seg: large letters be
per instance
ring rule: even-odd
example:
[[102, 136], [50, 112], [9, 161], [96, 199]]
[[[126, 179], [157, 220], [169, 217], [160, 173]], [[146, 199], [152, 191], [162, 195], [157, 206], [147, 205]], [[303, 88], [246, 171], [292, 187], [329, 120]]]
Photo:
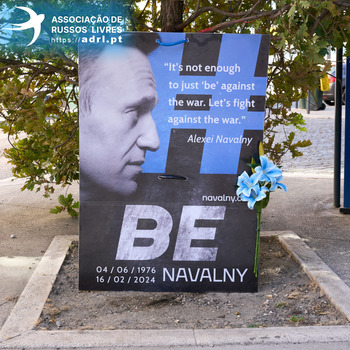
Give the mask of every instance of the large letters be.
[[[168, 249], [173, 222], [172, 218], [169, 212], [160, 206], [148, 205], [126, 205], [120, 236], [116, 257], [116, 260], [150, 260], [158, 258]], [[226, 207], [222, 206], [183, 206], [175, 247], [173, 261], [215, 261], [218, 247], [191, 247], [192, 240], [215, 240], [216, 227], [195, 227], [196, 220], [223, 220], [224, 218]], [[138, 229], [138, 223], [140, 219], [153, 220], [157, 223], [155, 229]], [[135, 239], [144, 239], [152, 241], [147, 246], [135, 245]]]

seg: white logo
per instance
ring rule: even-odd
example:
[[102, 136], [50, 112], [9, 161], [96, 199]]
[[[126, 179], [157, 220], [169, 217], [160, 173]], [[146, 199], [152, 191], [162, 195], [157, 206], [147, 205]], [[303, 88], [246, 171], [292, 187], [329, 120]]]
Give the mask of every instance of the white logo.
[[10, 24], [19, 28], [5, 28], [3, 29], [10, 30], [26, 30], [32, 28], [34, 29], [34, 35], [32, 41], [26, 46], [29, 46], [33, 44], [37, 39], [40, 34], [41, 30], [41, 24], [46, 16], [43, 14], [37, 15], [34, 11], [29, 8], [20, 6], [15, 7], [29, 13], [30, 17], [28, 21], [21, 24]]

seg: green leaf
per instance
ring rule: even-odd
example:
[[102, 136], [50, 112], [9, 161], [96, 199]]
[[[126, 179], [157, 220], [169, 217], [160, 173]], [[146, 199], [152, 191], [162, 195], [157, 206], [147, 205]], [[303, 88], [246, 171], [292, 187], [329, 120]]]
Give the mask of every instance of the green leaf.
[[69, 203], [65, 196], [64, 195], [60, 195], [58, 198], [58, 202], [63, 206], [66, 207], [70, 204]]
[[259, 156], [263, 156], [265, 154], [264, 149], [263, 143], [261, 142], [259, 142]]
[[294, 18], [294, 17], [296, 10], [296, 4], [293, 4], [290, 8], [287, 15], [290, 19]]
[[270, 198], [270, 192], [268, 192], [267, 191], [266, 196], [261, 202], [261, 209], [262, 209], [266, 208], [269, 202]]
[[78, 212], [71, 208], [67, 208], [69, 209], [67, 210], [69, 215], [73, 217], [78, 217], [79, 213], [78, 215]]
[[51, 208], [50, 211], [50, 213], [55, 214], [61, 213], [63, 210], [61, 207], [56, 206], [55, 208]]

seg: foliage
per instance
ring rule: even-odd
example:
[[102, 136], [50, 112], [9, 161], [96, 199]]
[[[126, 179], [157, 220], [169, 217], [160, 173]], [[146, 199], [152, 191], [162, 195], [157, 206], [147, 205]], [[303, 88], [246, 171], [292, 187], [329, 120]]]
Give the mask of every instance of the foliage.
[[78, 215], [78, 211], [74, 210], [79, 208], [79, 202], [75, 201], [74, 202], [73, 195], [71, 194], [66, 195], [68, 196], [61, 195], [58, 197], [58, 201], [61, 206], [57, 206], [54, 208], [50, 209], [50, 213], [56, 214], [60, 213], [66, 210], [70, 216], [75, 217], [79, 216]]
[[283, 302], [278, 302], [280, 303], [277, 303], [275, 307], [281, 309], [283, 309], [287, 307], [288, 306], [287, 303]]
[[290, 316], [288, 320], [293, 323], [297, 323], [302, 322], [304, 321], [304, 317], [303, 316], [299, 316], [294, 315]]
[[[301, 115], [288, 111], [293, 102], [305, 97], [308, 90], [314, 91], [318, 84], [319, 78], [329, 67], [324, 58], [328, 47], [339, 48], [345, 43], [348, 49], [350, 30], [350, 2], [343, 0], [241, 0], [225, 1], [199, 0], [195, 1], [151, 0], [144, 2], [133, 0], [125, 8], [130, 10], [128, 29], [141, 31], [160, 30], [198, 32], [260, 33], [271, 34], [270, 59], [268, 82], [267, 110], [265, 124], [265, 150], [276, 164], [281, 164], [284, 154], [290, 151], [293, 157], [302, 155], [300, 149], [311, 144], [309, 140], [295, 141], [295, 131], [287, 133], [285, 140], [279, 143], [275, 141], [276, 126], [293, 126], [296, 130], [305, 131], [305, 123]], [[78, 63], [76, 46], [51, 45], [40, 49], [33, 47], [18, 47], [3, 29], [7, 18], [0, 18], [0, 40], [7, 39], [8, 45], [0, 44], [0, 114], [3, 119], [0, 123], [0, 128], [7, 134], [12, 145], [5, 153], [13, 165], [13, 176], [27, 178], [23, 189], [31, 190], [43, 188], [45, 198], [55, 190], [53, 184], [66, 186], [79, 179], [78, 156]], [[17, 6], [45, 6], [45, 11], [53, 13], [61, 6], [74, 13], [79, 5], [90, 4], [100, 10], [103, 4], [113, 14], [117, 5], [125, 5], [122, 0], [103, 1], [99, 0], [40, 0], [36, 1], [18, 0], [5, 0], [0, 5], [1, 14]], [[22, 15], [20, 10], [17, 15], [20, 24]]]

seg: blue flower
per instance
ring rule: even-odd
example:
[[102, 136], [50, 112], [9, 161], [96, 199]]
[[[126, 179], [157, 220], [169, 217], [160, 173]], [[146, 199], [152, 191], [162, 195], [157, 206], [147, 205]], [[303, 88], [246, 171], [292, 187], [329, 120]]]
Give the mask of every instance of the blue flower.
[[259, 180], [260, 180], [260, 173], [255, 173], [250, 176], [244, 171], [238, 178], [238, 188], [236, 192], [238, 196], [240, 196], [241, 200], [248, 202], [248, 206], [252, 211], [256, 202], [261, 200], [265, 198], [266, 196], [265, 192], [267, 192], [270, 190], [264, 186], [260, 186]]
[[267, 181], [271, 183], [271, 186], [275, 186], [278, 178], [282, 177], [282, 170], [277, 167], [273, 162], [268, 160], [265, 156], [260, 156], [260, 166], [255, 167], [254, 169], [255, 173], [259, 174], [259, 181]]
[[250, 196], [252, 191], [258, 192], [260, 186], [259, 185], [259, 175], [255, 173], [254, 175], [249, 176], [245, 170], [238, 178], [238, 188], [236, 192], [238, 196], [242, 194], [247, 197], [249, 197]]
[[249, 209], [253, 210], [256, 202], [260, 201], [266, 197], [265, 191], [266, 192], [270, 191], [269, 190], [268, 188], [264, 186], [260, 187], [258, 185], [258, 188], [252, 190], [250, 196], [246, 196], [243, 194], [240, 195], [241, 200], [247, 202]]
[[[258, 274], [259, 253], [260, 243], [261, 211], [267, 206], [270, 197], [269, 194], [278, 188], [280, 188], [286, 191], [286, 186], [281, 183], [282, 179], [282, 171], [264, 156], [260, 156], [260, 165], [255, 167], [255, 163], [252, 159], [251, 169], [252, 167], [254, 173], [250, 176], [244, 171], [238, 178], [237, 184], [238, 188], [236, 192], [242, 201], [247, 202], [249, 209], [255, 209], [257, 214], [256, 246], [255, 250], [254, 271], [256, 278]], [[259, 152], [261, 155], [262, 144], [261, 142], [259, 145]]]
[[282, 180], [283, 176], [281, 175], [280, 177], [276, 178], [276, 182], [275, 184], [271, 186], [270, 190], [271, 192], [277, 190], [275, 189], [280, 188], [283, 189], [286, 193], [287, 189], [286, 186], [280, 182]]

